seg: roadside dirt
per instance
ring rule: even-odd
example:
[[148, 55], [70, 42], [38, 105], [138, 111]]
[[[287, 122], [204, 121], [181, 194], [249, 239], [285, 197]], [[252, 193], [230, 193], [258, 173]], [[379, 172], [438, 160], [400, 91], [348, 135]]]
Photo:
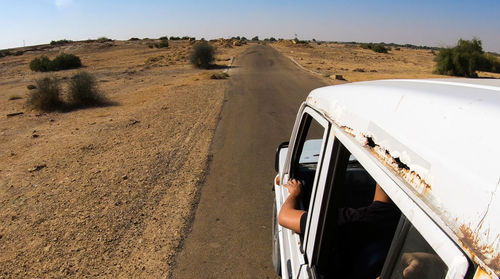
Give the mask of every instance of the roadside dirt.
[[[382, 79], [430, 78], [449, 78], [449, 76], [437, 75], [432, 73], [435, 66], [434, 58], [439, 51], [422, 49], [413, 49], [404, 47], [396, 48], [391, 48], [387, 54], [381, 53], [377, 53], [371, 50], [362, 48], [357, 44], [327, 43], [310, 43], [307, 45], [293, 44], [289, 41], [283, 41], [269, 44], [286, 56], [291, 57], [298, 63], [305, 68], [313, 72], [329, 84]], [[479, 77], [491, 77], [500, 78], [500, 74], [479, 72]], [[344, 80], [335, 80], [336, 75], [341, 75]]]
[[[172, 42], [168, 49], [150, 49], [144, 41], [137, 42], [77, 43], [44, 51], [26, 52], [22, 56], [0, 57], [0, 278], [59, 278], [63, 277], [154, 278], [166, 277], [170, 270], [174, 255], [186, 233], [199, 192], [199, 185], [203, 181], [209, 156], [209, 148], [223, 101], [227, 80], [210, 80], [209, 75], [222, 69], [203, 71], [192, 68], [188, 62], [190, 46], [186, 41]], [[43, 113], [28, 110], [25, 104], [29, 86], [34, 79], [46, 75], [29, 71], [28, 62], [43, 53], [52, 58], [61, 51], [75, 54], [81, 57], [85, 70], [96, 75], [100, 88], [113, 103], [109, 106], [65, 112]], [[230, 58], [244, 50], [246, 46], [231, 48], [218, 48], [218, 65], [228, 64]], [[55, 72], [56, 77], [66, 80], [79, 70]], [[5, 115], [17, 112], [24, 114], [9, 117]]]

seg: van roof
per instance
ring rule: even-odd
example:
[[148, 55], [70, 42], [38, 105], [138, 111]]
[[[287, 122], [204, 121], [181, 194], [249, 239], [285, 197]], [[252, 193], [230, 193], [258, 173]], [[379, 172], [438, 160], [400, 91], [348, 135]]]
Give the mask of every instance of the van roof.
[[361, 82], [325, 87], [313, 90], [305, 102], [320, 112], [350, 135], [356, 138], [361, 145], [374, 151], [375, 157], [397, 174], [404, 182], [399, 184], [415, 193], [455, 234], [462, 246], [493, 270], [496, 274], [500, 274], [500, 89], [500, 79], [429, 79], [427, 80], [389, 80]]

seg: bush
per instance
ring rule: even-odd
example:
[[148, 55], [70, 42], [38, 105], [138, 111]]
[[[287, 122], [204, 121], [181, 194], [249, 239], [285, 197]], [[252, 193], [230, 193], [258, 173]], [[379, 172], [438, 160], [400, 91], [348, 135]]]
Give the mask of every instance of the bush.
[[8, 50], [3, 50], [5, 51], [0, 51], [0, 57], [5, 57], [13, 54]]
[[68, 54], [62, 53], [52, 60], [50, 64], [52, 68], [51, 70], [54, 71], [78, 68], [82, 66], [80, 58], [77, 56], [72, 54]]
[[190, 61], [195, 67], [202, 68], [207, 68], [211, 65], [214, 60], [215, 49], [205, 41], [194, 46], [190, 56]]
[[136, 41], [140, 40], [140, 39], [136, 37], [133, 37], [128, 40], [130, 41]]
[[29, 66], [32, 71], [46, 72], [49, 71], [56, 71], [77, 68], [82, 66], [81, 61], [79, 57], [75, 55], [62, 53], [52, 60], [50, 60], [47, 56], [43, 56], [36, 58], [31, 61]]
[[180, 37], [172, 36], [168, 39], [173, 40], [181, 40], [181, 38]]
[[491, 53], [486, 53], [485, 55], [487, 62], [488, 60], [487, 64], [489, 67], [490, 68], [486, 70], [488, 71], [496, 73], [500, 73], [500, 59], [495, 55]]
[[388, 53], [388, 51], [389, 49], [385, 47], [386, 46], [382, 43], [375, 44], [373, 43], [370, 43], [366, 44], [361, 44], [360, 47], [364, 49], [370, 49], [374, 51], [374, 52], [381, 53]]
[[227, 79], [229, 76], [230, 75], [224, 72], [219, 72], [221, 73], [215, 73], [210, 76], [210, 79]]
[[168, 42], [168, 37], [167, 36], [163, 36], [158, 39], [163, 40], [167, 40]]
[[19, 50], [20, 51], [16, 51], [14, 54], [14, 56], [20, 56], [24, 54], [24, 52]]
[[484, 53], [482, 49], [482, 43], [479, 39], [467, 40], [460, 39], [455, 47], [451, 48], [441, 48], [435, 59], [436, 65], [435, 73], [439, 74], [466, 77], [477, 77], [476, 70], [491, 71], [493, 67], [492, 62]]
[[71, 105], [76, 107], [98, 105], [104, 103], [105, 99], [98, 89], [97, 87], [96, 80], [94, 76], [86, 72], [81, 72], [74, 75], [69, 82], [69, 95], [68, 93], [69, 102]]
[[259, 41], [259, 37], [257, 36], [254, 37], [250, 40], [255, 41]]
[[164, 48], [169, 46], [168, 39], [161, 39], [160, 43], [155, 44], [156, 47], [159, 48]]
[[113, 41], [113, 40], [106, 37], [101, 37], [97, 39], [96, 42], [100, 43], [109, 42]]
[[62, 39], [64, 40], [60, 40], [56, 41], [52, 40], [50, 43], [50, 45], [54, 46], [58, 45], [62, 45], [67, 44], [73, 42], [70, 40]]
[[10, 96], [9, 96], [8, 100], [11, 101], [11, 100], [15, 100], [22, 99], [22, 97], [17, 95], [12, 95]]
[[32, 60], [29, 65], [30, 69], [33, 71], [43, 72], [50, 71], [50, 67], [51, 60], [46, 56], [40, 56], [42, 57], [38, 57]]
[[27, 101], [28, 105], [36, 109], [44, 111], [52, 111], [62, 107], [63, 103], [60, 98], [60, 88], [59, 81], [54, 77], [46, 77], [41, 79], [36, 80], [36, 89], [30, 91]]

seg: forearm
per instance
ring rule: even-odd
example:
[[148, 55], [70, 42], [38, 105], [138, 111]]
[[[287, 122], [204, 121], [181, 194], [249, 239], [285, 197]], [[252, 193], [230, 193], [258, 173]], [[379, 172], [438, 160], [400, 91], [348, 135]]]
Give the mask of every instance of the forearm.
[[300, 228], [300, 217], [307, 211], [297, 209], [298, 207], [298, 197], [290, 195], [284, 203], [279, 213], [278, 220], [280, 225], [287, 228], [292, 230], [298, 233], [301, 233]]

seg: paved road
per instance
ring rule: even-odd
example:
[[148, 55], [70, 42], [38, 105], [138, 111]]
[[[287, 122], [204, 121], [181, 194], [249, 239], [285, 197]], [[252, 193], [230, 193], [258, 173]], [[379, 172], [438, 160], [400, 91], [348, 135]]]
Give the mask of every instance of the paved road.
[[298, 108], [311, 89], [324, 85], [321, 81], [300, 69], [289, 60], [271, 47], [255, 44], [235, 60], [236, 69], [231, 70], [230, 84], [219, 124], [217, 128], [212, 146], [213, 158], [206, 183], [203, 187], [192, 230], [185, 242], [184, 247], [177, 260], [177, 266], [173, 274], [173, 278], [275, 278], [271, 257], [271, 221], [273, 194], [271, 190], [274, 176], [274, 156], [277, 145], [283, 141], [288, 141]]

